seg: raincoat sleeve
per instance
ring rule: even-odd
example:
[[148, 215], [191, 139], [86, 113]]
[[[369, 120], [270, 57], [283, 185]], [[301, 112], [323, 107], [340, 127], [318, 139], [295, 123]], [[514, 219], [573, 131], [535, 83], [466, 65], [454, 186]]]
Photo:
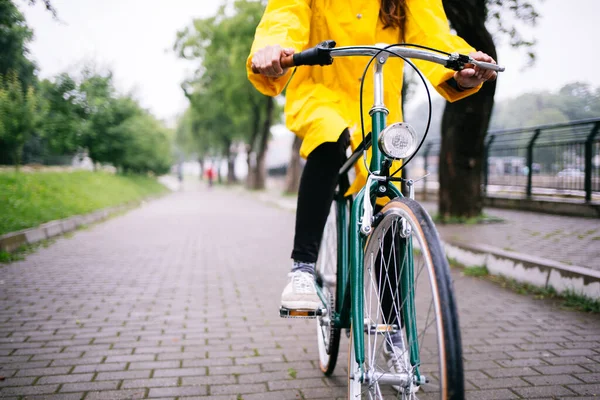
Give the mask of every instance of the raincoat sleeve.
[[[449, 52], [458, 52], [462, 54], [468, 54], [475, 51], [466, 41], [450, 32], [449, 24], [441, 0], [407, 0], [407, 6], [405, 42], [423, 45]], [[464, 98], [478, 91], [481, 85], [469, 90], [459, 91], [446, 82], [454, 76], [454, 72], [438, 64], [419, 60], [415, 60], [415, 64], [424, 74], [439, 93], [447, 100], [451, 102]]]
[[297, 52], [307, 48], [309, 38], [311, 15], [310, 0], [269, 0], [264, 14], [256, 30], [254, 41], [246, 64], [248, 77], [257, 90], [267, 96], [275, 96], [281, 93], [292, 75], [291, 69], [283, 77], [273, 78], [253, 73], [251, 69], [252, 57], [257, 50], [269, 45], [279, 45], [283, 48], [294, 48]]

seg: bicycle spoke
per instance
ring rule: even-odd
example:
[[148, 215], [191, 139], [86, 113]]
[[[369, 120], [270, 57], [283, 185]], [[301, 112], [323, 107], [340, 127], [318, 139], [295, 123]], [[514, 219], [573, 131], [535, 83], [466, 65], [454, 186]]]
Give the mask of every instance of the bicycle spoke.
[[[404, 226], [401, 217], [393, 217], [376, 228], [377, 235], [372, 235], [366, 249], [364, 270], [365, 278], [364, 286], [365, 330], [364, 335], [365, 357], [364, 369], [366, 381], [362, 384], [359, 391], [363, 393], [363, 398], [386, 399], [396, 398], [401, 399], [436, 398], [440, 390], [438, 378], [441, 372], [440, 363], [439, 340], [434, 340], [438, 335], [439, 324], [436, 297], [431, 294], [436, 288], [432, 286], [432, 267], [428, 245], [415, 220], [408, 221], [412, 234], [407, 238], [403, 238]], [[426, 377], [430, 382], [420, 384], [419, 393], [425, 396], [414, 395], [411, 381], [416, 371], [420, 371], [418, 377]], [[412, 322], [411, 331], [407, 333], [406, 320]], [[411, 365], [410, 358], [418, 360], [417, 365]], [[404, 282], [407, 273], [413, 282]], [[417, 354], [410, 357], [413, 347]], [[394, 373], [399, 383], [394, 383]], [[394, 368], [390, 376], [390, 368], [393, 364]], [[406, 384], [406, 390], [400, 390]], [[414, 241], [414, 248], [409, 244]]]

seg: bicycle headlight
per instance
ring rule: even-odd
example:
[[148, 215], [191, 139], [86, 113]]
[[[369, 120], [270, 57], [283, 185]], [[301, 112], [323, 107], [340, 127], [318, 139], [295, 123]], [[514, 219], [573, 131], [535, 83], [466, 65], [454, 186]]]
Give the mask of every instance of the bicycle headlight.
[[380, 133], [379, 144], [380, 150], [389, 157], [397, 160], [409, 157], [416, 151], [419, 143], [416, 132], [409, 124], [402, 122], [389, 125]]

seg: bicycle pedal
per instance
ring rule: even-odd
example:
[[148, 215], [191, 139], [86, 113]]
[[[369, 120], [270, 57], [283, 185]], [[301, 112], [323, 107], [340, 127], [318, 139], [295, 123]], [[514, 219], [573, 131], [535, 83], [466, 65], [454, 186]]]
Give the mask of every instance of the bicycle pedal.
[[289, 309], [281, 306], [280, 311], [280, 317], [285, 318], [313, 319], [324, 314], [324, 310], [322, 309], [313, 310], [293, 309]]

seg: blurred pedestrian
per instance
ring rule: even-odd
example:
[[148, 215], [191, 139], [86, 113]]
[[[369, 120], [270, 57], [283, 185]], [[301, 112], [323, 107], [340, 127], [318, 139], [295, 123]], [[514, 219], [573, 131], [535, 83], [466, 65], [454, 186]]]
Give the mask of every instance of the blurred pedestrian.
[[209, 166], [206, 173], [209, 185], [209, 187], [212, 187], [213, 185], [213, 181], [215, 173], [212, 166]]

